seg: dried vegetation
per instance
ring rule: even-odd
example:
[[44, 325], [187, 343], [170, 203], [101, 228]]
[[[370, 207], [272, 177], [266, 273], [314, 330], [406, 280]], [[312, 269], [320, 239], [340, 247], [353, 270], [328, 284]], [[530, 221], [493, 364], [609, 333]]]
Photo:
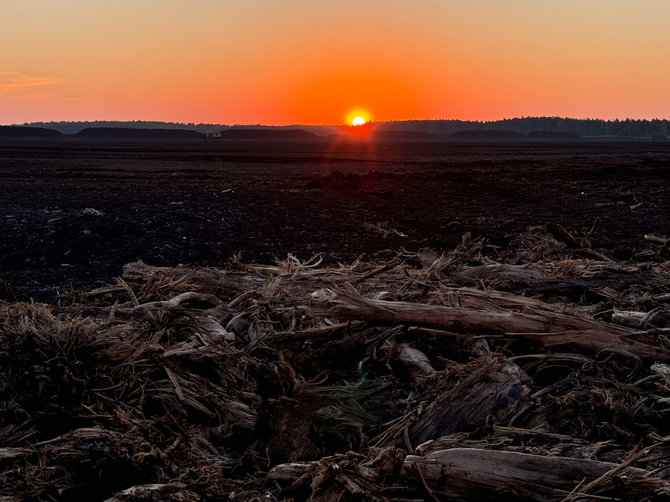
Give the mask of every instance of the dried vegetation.
[[485, 250], [482, 241], [465, 236], [460, 246], [447, 253], [400, 253], [381, 259], [326, 266], [317, 258], [304, 263], [291, 256], [273, 266], [248, 265], [236, 257], [223, 268], [153, 267], [140, 262], [127, 264], [115, 285], [73, 294], [59, 306], [15, 302], [8, 294], [0, 306], [0, 501], [108, 500], [364, 500], [397, 501], [469, 499], [584, 500], [667, 500], [670, 496], [670, 363], [667, 243], [651, 240], [632, 262], [621, 263], [590, 247], [590, 233], [580, 240], [557, 226], [531, 229], [504, 249]]

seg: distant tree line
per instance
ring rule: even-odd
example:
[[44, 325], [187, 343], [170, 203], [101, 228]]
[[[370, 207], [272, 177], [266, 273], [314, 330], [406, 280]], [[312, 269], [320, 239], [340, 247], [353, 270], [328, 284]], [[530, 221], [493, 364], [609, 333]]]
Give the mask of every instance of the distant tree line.
[[494, 121], [427, 120], [394, 121], [377, 124], [377, 129], [388, 130], [395, 130], [416, 131], [444, 135], [462, 131], [495, 130], [513, 131], [525, 135], [534, 131], [548, 131], [575, 134], [585, 137], [598, 136], [637, 137], [670, 136], [670, 120], [660, 119], [649, 120], [627, 119], [623, 120], [579, 119], [556, 117], [523, 117]]
[[[381, 122], [373, 124], [374, 130], [420, 132], [442, 135], [448, 135], [461, 131], [478, 131], [489, 130], [512, 131], [525, 135], [535, 131], [548, 131], [574, 134], [585, 137], [604, 136], [639, 138], [670, 137], [670, 120], [660, 119], [649, 120], [627, 119], [623, 120], [579, 119], [556, 117], [522, 117], [495, 121], [427, 120], [414, 120]], [[72, 122], [34, 122], [23, 125], [53, 129], [65, 134], [75, 134], [84, 128], [115, 127], [154, 129], [152, 128], [194, 130], [202, 133], [215, 132], [237, 127], [252, 128], [268, 128], [273, 126], [257, 125], [234, 126], [222, 124], [167, 122], [151, 121], [94, 121]], [[336, 126], [291, 125], [279, 128], [299, 128], [320, 135], [327, 135], [338, 131]]]

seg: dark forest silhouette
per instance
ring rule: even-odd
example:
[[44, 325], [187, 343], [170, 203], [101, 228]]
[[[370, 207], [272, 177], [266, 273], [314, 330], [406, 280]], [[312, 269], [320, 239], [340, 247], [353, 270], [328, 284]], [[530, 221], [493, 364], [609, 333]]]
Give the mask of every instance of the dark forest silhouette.
[[[430, 134], [443, 136], [466, 131], [502, 131], [511, 132], [526, 136], [565, 139], [576, 136], [587, 137], [660, 138], [670, 137], [670, 120], [662, 119], [647, 120], [631, 119], [620, 120], [580, 119], [553, 117], [522, 117], [492, 121], [430, 120], [413, 120], [378, 122], [370, 125], [376, 131], [398, 131]], [[317, 135], [326, 136], [338, 130], [338, 126], [314, 125], [297, 125], [277, 126], [255, 125], [234, 126], [222, 124], [162, 122], [154, 121], [95, 121], [73, 122], [62, 121], [60, 122], [35, 122], [23, 125], [31, 127], [40, 127], [55, 130], [65, 134], [75, 134], [84, 129], [96, 128], [179, 129], [208, 133], [239, 129], [292, 129], [299, 128]]]

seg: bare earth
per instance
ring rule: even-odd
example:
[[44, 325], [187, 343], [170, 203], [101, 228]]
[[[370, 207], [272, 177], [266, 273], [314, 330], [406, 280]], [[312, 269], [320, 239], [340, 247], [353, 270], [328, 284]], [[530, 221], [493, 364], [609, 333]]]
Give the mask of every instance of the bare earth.
[[670, 302], [669, 143], [653, 142], [447, 144], [429, 143], [230, 143], [215, 141], [183, 144], [64, 141], [0, 146], [0, 500], [137, 502], [141, 501], [392, 500], [667, 500], [670, 489], [670, 396]]
[[296, 143], [228, 143], [213, 141], [181, 145], [71, 141], [56, 143], [0, 143], [0, 278], [11, 284], [18, 298], [54, 301], [71, 288], [94, 287], [119, 276], [122, 264], [139, 259], [153, 265], [218, 265], [240, 252], [245, 262], [270, 263], [291, 253], [303, 259], [323, 252], [326, 262], [349, 261], [364, 253], [369, 257], [384, 250], [451, 249], [466, 231], [487, 238], [490, 253], [530, 226], [558, 223], [579, 237], [599, 218], [592, 246], [621, 259], [629, 259], [645, 245], [644, 234], [670, 235], [670, 190], [670, 145], [666, 142], [620, 142], [456, 144], [436, 143], [376, 144], [327, 141]]

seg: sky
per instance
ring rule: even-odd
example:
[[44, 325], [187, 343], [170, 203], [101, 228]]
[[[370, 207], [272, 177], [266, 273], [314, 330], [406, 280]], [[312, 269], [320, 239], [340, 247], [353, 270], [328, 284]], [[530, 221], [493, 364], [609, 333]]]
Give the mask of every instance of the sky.
[[493, 120], [526, 116], [557, 116], [579, 118], [670, 118], [670, 0], [244, 0], [0, 0], [0, 125], [38, 121], [121, 120], [147, 120], [236, 124], [348, 124], [357, 114], [374, 121], [417, 119]]

